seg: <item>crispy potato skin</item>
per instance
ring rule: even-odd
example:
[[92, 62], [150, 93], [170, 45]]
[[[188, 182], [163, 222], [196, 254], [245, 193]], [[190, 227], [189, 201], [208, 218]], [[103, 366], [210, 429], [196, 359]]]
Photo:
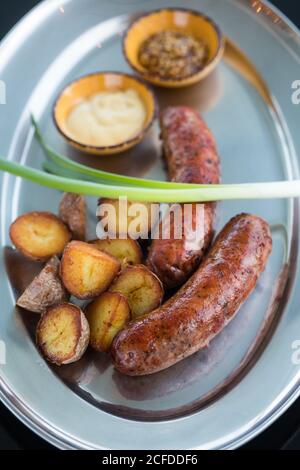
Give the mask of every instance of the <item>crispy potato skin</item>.
[[121, 262], [123, 266], [130, 265], [137, 265], [142, 263], [143, 254], [139, 243], [134, 240], [128, 238], [123, 240], [119, 239], [106, 239], [100, 240], [100, 239], [89, 242], [98, 249], [108, 254], [117, 258]]
[[90, 346], [95, 350], [99, 352], [108, 352], [115, 336], [124, 328], [131, 318], [130, 308], [128, 302], [124, 296], [118, 293], [106, 292], [96, 299], [86, 307], [85, 314], [90, 326]]
[[73, 241], [67, 245], [62, 258], [60, 270], [60, 275], [66, 290], [79, 299], [90, 299], [96, 297], [106, 291], [120, 270], [120, 262], [115, 258], [95, 248], [90, 244], [78, 241]]
[[35, 277], [35, 278], [18, 300], [17, 305], [29, 311], [41, 314], [48, 308], [68, 301], [70, 297], [63, 285], [59, 276], [60, 260], [55, 255], [42, 270], [39, 275]]
[[[154, 225], [159, 221], [154, 219], [156, 218], [151, 216], [151, 203], [143, 202], [135, 202], [127, 201], [127, 214], [125, 209], [125, 211], [120, 213], [119, 203], [118, 199], [101, 198], [98, 202], [98, 210], [101, 205], [108, 204], [115, 208], [116, 218], [116, 234], [112, 233], [107, 229], [106, 232], [111, 236], [123, 237], [127, 235], [132, 238], [134, 238], [130, 232], [131, 225], [135, 219], [137, 215], [129, 215], [130, 209], [133, 205], [138, 204], [145, 208], [145, 213], [146, 221], [143, 217], [143, 224], [136, 224], [139, 226], [134, 228], [138, 231], [144, 232], [146, 237], [148, 237], [148, 234], [151, 230], [153, 225]], [[99, 217], [100, 222], [102, 222], [103, 228], [106, 229], [104, 222], [105, 217]], [[143, 227], [146, 230], [142, 230]], [[125, 228], [126, 225], [127, 231]], [[125, 223], [127, 219], [127, 223]]]
[[51, 213], [47, 212], [32, 212], [21, 216], [10, 226], [10, 237], [12, 242], [19, 251], [25, 256], [35, 261], [39, 261], [44, 262], [49, 260], [52, 256], [61, 255], [65, 247], [71, 239], [71, 233], [67, 227], [58, 217]]
[[37, 327], [36, 338], [37, 344], [45, 358], [50, 362], [59, 366], [74, 363], [81, 359], [87, 348], [89, 343], [89, 338], [90, 334], [89, 325], [83, 313], [80, 308], [69, 303], [65, 303], [58, 306], [52, 307], [42, 315]]
[[69, 228], [72, 233], [72, 238], [75, 240], [85, 241], [86, 237], [87, 218], [87, 214], [86, 201], [84, 197], [80, 195], [72, 193], [65, 193], [62, 199], [60, 204], [59, 213], [60, 217], [63, 221]]
[[152, 374], [167, 368], [207, 346], [210, 342], [232, 319], [254, 288], [260, 275], [265, 268], [272, 246], [272, 240], [268, 224], [260, 218], [252, 215], [242, 214], [232, 219], [221, 232], [211, 250], [198, 270], [188, 282], [168, 301], [160, 308], [143, 318], [129, 324], [116, 338], [112, 346], [112, 357], [115, 367], [123, 374], [135, 376]]
[[[191, 108], [180, 106], [166, 108], [161, 114], [161, 124], [164, 154], [167, 164], [170, 181], [183, 183], [220, 184], [220, 163], [214, 138], [212, 134], [198, 113]], [[196, 270], [208, 249], [212, 240], [214, 233], [213, 227], [216, 207], [214, 203], [205, 203], [204, 208], [204, 234], [202, 242], [190, 249], [184, 231], [180, 240], [174, 238], [174, 218], [171, 223], [171, 237], [167, 240], [154, 240], [150, 248], [146, 264], [162, 281], [166, 288], [175, 288], [181, 286], [190, 276]], [[194, 208], [192, 223], [196, 228], [196, 212]]]
[[127, 299], [134, 319], [140, 316], [142, 316], [150, 312], [159, 306], [162, 302], [164, 294], [163, 285], [156, 275], [150, 271], [143, 265], [136, 266], [129, 266], [122, 271], [112, 284], [110, 288], [110, 292], [118, 292], [125, 296]]

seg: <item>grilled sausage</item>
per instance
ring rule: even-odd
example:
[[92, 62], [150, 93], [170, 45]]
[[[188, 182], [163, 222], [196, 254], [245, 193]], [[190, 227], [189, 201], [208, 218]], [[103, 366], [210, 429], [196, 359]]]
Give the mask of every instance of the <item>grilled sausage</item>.
[[[174, 182], [189, 183], [216, 184], [220, 183], [220, 164], [214, 139], [209, 129], [196, 111], [187, 107], [170, 107], [161, 113], [161, 124], [164, 154], [168, 167], [169, 179]], [[182, 285], [198, 267], [212, 240], [215, 209], [215, 203], [205, 203], [204, 208], [204, 232], [196, 244], [191, 246], [187, 241], [183, 223], [181, 239], [175, 239], [174, 234], [175, 217], [171, 215], [171, 224], [170, 237], [166, 240], [161, 238], [152, 242], [146, 264], [161, 280], [167, 288], [174, 288]], [[196, 205], [193, 205], [192, 230], [196, 230]]]
[[272, 240], [268, 224], [260, 218], [252, 215], [241, 214], [230, 221], [222, 231], [199, 269], [179, 291], [161, 307], [135, 322], [130, 323], [115, 339], [111, 352], [113, 361], [117, 370], [127, 375], [137, 376], [151, 374], [167, 368], [207, 346], [210, 342], [232, 319], [242, 304], [247, 298], [254, 288], [259, 276], [265, 268], [267, 260], [272, 248]]

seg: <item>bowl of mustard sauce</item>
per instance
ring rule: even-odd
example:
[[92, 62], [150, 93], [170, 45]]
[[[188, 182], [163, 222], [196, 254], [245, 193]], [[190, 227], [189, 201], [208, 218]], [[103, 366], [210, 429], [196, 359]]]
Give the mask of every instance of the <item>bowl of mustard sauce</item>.
[[150, 87], [138, 78], [131, 75], [117, 72], [99, 72], [82, 77], [69, 84], [59, 95], [55, 103], [53, 113], [54, 121], [59, 132], [71, 146], [85, 153], [97, 155], [110, 155], [123, 152], [135, 146], [142, 140], [154, 121], [156, 114], [156, 103], [154, 95]]
[[201, 13], [192, 10], [171, 8], [157, 10], [143, 15], [133, 22], [124, 35], [123, 48], [125, 58], [134, 71], [151, 83], [161, 87], [175, 88], [188, 86], [197, 83], [209, 75], [219, 63], [223, 55], [224, 49], [224, 39], [220, 29], [213, 20]]

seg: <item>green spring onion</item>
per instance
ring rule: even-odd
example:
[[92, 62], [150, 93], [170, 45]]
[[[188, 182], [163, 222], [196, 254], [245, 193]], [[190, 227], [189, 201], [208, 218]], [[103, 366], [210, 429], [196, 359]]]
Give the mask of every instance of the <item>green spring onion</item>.
[[44, 186], [58, 190], [92, 196], [101, 197], [117, 198], [123, 196], [127, 196], [128, 200], [166, 203], [179, 202], [177, 203], [200, 202], [237, 199], [254, 199], [285, 198], [300, 197], [300, 180], [265, 183], [258, 183], [227, 185], [199, 185], [195, 188], [185, 189], [165, 189], [136, 186], [120, 186], [106, 182], [105, 184], [66, 178], [62, 176], [51, 175], [39, 170], [34, 169], [0, 158], [0, 170], [7, 172]]
[[[83, 175], [88, 178], [89, 181], [102, 182], [108, 181], [119, 184], [139, 186], [142, 187], [168, 189], [186, 189], [197, 188], [198, 185], [165, 182], [132, 177], [107, 172], [95, 169], [85, 165], [76, 162], [64, 156], [60, 155], [46, 144], [35, 118], [31, 116], [32, 123], [34, 127], [36, 137], [44, 151], [49, 161], [50, 161], [56, 165], [55, 175], [56, 174], [60, 175], [59, 168], [70, 171], [77, 175]], [[54, 167], [52, 164], [52, 172], [54, 171]]]

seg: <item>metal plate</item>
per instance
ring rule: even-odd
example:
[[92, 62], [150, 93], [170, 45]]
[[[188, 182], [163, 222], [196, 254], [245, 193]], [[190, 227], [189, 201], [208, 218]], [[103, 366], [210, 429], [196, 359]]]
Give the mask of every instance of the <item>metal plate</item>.
[[[236, 448], [260, 432], [281, 414], [299, 394], [300, 369], [292, 360], [294, 341], [300, 338], [299, 291], [294, 287], [299, 277], [298, 254], [299, 201], [237, 201], [220, 204], [218, 211], [218, 230], [232, 216], [244, 210], [266, 217], [272, 228], [274, 247], [268, 267], [255, 291], [235, 319], [207, 349], [166, 371], [149, 378], [126, 378], [115, 372], [106, 356], [89, 353], [77, 364], [60, 369], [49, 367], [40, 356], [33, 342], [36, 317], [14, 309], [15, 295], [26, 285], [36, 269], [11, 250], [8, 229], [13, 219], [23, 212], [34, 210], [57, 211], [60, 194], [6, 175], [1, 175], [1, 228], [0, 339], [6, 346], [6, 364], [0, 366], [0, 395], [5, 404], [33, 430], [60, 448], [93, 449], [155, 449]], [[222, 160], [222, 180], [227, 183], [292, 179], [299, 175], [296, 154], [300, 155], [299, 106], [293, 104], [291, 84], [298, 76], [300, 57], [300, 38], [294, 27], [266, 2], [239, 0], [188, 0], [184, 7], [199, 10], [213, 17], [220, 25], [228, 39], [225, 58], [217, 72], [202, 84], [180, 91], [156, 90], [160, 105], [184, 103], [201, 111], [215, 135]], [[1, 153], [11, 159], [39, 167], [43, 157], [30, 129], [29, 112], [33, 112], [39, 120], [50, 144], [58, 150], [79, 160], [83, 157], [67, 148], [53, 126], [51, 118], [52, 105], [59, 90], [69, 81], [88, 72], [107, 70], [129, 71], [121, 50], [121, 34], [138, 11], [180, 5], [180, 1], [138, 0], [86, 0], [45, 1], [27, 16], [1, 45], [0, 76], [7, 89], [7, 105], [0, 105]], [[161, 157], [157, 123], [143, 143], [126, 154], [112, 157], [84, 157], [91, 165], [121, 173], [161, 179], [165, 178]], [[96, 200], [89, 200], [91, 236], [95, 236]]]

